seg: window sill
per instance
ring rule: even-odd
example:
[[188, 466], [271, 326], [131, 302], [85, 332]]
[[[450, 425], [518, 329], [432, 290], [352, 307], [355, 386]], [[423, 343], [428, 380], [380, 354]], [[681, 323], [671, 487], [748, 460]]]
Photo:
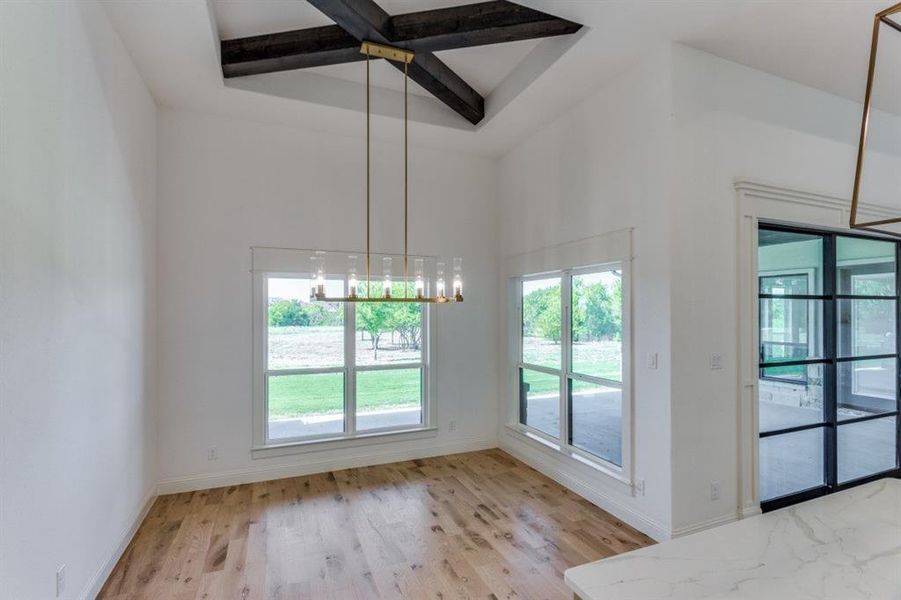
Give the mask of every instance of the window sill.
[[533, 433], [527, 428], [517, 423], [508, 423], [505, 427], [518, 438], [550, 454], [567, 458], [588, 467], [629, 487], [633, 488], [633, 481], [619, 468], [605, 464], [602, 459], [592, 459], [570, 450], [558, 444]]
[[311, 440], [304, 440], [253, 447], [250, 452], [253, 459], [267, 458], [290, 455], [380, 444], [436, 437], [438, 433], [438, 427], [422, 427], [415, 429], [408, 429], [400, 431], [384, 431]]

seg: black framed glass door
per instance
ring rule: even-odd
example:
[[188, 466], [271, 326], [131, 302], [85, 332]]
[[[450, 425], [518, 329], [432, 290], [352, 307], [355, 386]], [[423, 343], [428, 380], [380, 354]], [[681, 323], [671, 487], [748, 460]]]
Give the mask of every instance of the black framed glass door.
[[777, 508], [881, 477], [899, 474], [899, 427], [898, 292], [899, 244], [894, 241], [774, 225], [760, 225], [758, 239], [758, 299], [759, 351], [758, 406], [759, 446], [759, 495], [764, 511]]

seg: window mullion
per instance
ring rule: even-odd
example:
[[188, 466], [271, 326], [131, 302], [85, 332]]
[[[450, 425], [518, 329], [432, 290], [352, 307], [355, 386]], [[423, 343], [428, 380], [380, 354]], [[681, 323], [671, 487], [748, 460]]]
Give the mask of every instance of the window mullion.
[[829, 299], [823, 302], [822, 334], [823, 352], [830, 361], [823, 366], [824, 419], [827, 425], [824, 431], [824, 481], [827, 488], [834, 489], [837, 483], [837, 404], [838, 400], [837, 379], [837, 366], [834, 359], [838, 356], [836, 323], [837, 319], [837, 301], [835, 297], [838, 290], [836, 279], [837, 264], [836, 245], [836, 235], [823, 235], [823, 292]]
[[345, 428], [347, 434], [356, 434], [356, 429], [356, 353], [355, 349], [356, 345], [355, 327], [356, 307], [354, 303], [350, 302], [345, 304], [344, 334], [345, 344]]
[[561, 358], [562, 362], [560, 396], [560, 441], [563, 446], [569, 446], [570, 441], [569, 434], [571, 427], [570, 395], [569, 390], [570, 385], [569, 375], [572, 371], [571, 365], [572, 335], [571, 300], [572, 274], [569, 270], [562, 274], [561, 281], [561, 342], [562, 346]]

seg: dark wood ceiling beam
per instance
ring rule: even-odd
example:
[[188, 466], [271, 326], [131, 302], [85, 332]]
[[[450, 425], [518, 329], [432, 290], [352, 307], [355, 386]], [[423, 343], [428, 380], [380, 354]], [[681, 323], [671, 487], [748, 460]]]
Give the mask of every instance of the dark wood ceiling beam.
[[[484, 116], [484, 99], [461, 78], [432, 53], [437, 51], [571, 34], [582, 28], [579, 24], [504, 0], [499, 0], [433, 10], [390, 16], [372, 0], [307, 0], [335, 21], [335, 25], [221, 41], [222, 70], [226, 78], [360, 61], [366, 58], [359, 53], [360, 41], [365, 40], [406, 48], [417, 53], [409, 68], [409, 77], [472, 123], [478, 123]], [[402, 64], [391, 63], [402, 71]]]
[[361, 60], [365, 58], [360, 52], [360, 42], [337, 25], [327, 26], [221, 41], [221, 60], [224, 77], [236, 77], [288, 70], [339, 64]]
[[[579, 30], [582, 25], [503, 0], [499, 0], [448, 8], [411, 13], [389, 17], [386, 28], [392, 35], [389, 43], [418, 52], [429, 52], [571, 34]], [[227, 77], [244, 76], [279, 71], [330, 65], [363, 60], [359, 53], [359, 40], [337, 25], [326, 26], [221, 41], [222, 73]]]
[[504, 0], [487, 2], [392, 16], [390, 22], [392, 36], [391, 43], [416, 51], [437, 51], [571, 34], [577, 32], [582, 25]]
[[368, 40], [383, 43], [388, 43], [391, 35], [391, 16], [372, 0], [308, 0], [308, 2], [330, 18], [348, 33], [361, 41]]
[[[410, 78], [473, 124], [479, 123], [484, 117], [484, 98], [441, 61], [430, 52], [417, 53], [409, 67]], [[371, 0], [307, 0], [313, 5], [333, 20], [348, 33], [359, 40], [366, 40], [384, 44], [392, 44], [391, 17]], [[405, 65], [389, 61], [398, 69], [403, 70]]]

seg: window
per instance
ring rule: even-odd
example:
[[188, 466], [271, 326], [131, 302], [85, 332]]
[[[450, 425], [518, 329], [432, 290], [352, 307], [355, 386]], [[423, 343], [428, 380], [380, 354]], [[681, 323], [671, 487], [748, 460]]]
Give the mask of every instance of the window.
[[516, 281], [519, 324], [518, 349], [519, 424], [527, 431], [539, 436], [566, 452], [619, 472], [624, 471], [624, 428], [627, 423], [628, 405], [624, 387], [624, 362], [627, 326], [624, 311], [623, 265], [617, 264], [520, 278]]
[[[307, 277], [263, 272], [259, 278], [263, 301], [258, 308], [263, 350], [260, 354], [262, 431], [258, 438], [262, 446], [350, 438], [363, 434], [369, 435], [423, 429], [428, 426], [428, 306], [418, 304], [382, 303], [326, 303], [310, 301], [311, 280]], [[326, 283], [327, 295], [344, 295], [346, 282], [342, 279], [329, 279]], [[395, 283], [395, 295], [402, 295], [403, 283]]]
[[898, 470], [898, 305], [896, 283], [898, 244], [893, 241], [772, 226], [760, 226], [758, 242], [759, 320], [759, 366], [758, 399], [759, 447], [759, 495], [764, 511], [827, 493]]
[[[762, 303], [760, 309], [762, 362], [778, 360], [785, 361], [807, 358], [816, 347], [816, 340], [812, 333], [817, 331], [816, 320], [819, 316], [815, 305], [811, 311], [810, 303], [800, 300], [784, 299], [785, 295], [808, 295], [813, 284], [812, 273], [777, 274], [771, 273], [759, 276], [759, 288], [762, 292], [774, 296]], [[761, 377], [789, 382], [807, 383], [807, 372], [803, 366], [784, 366], [771, 368], [761, 373]]]

